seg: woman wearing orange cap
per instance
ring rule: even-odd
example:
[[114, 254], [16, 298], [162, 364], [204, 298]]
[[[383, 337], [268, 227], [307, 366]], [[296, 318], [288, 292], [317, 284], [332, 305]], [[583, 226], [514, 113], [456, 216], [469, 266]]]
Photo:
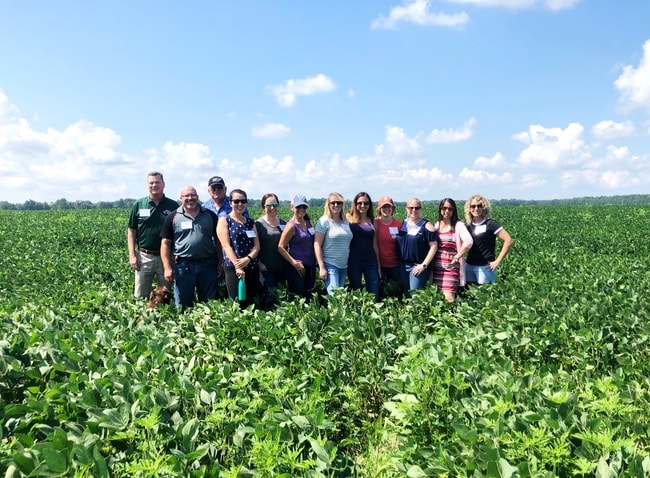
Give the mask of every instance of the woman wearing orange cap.
[[377, 241], [380, 268], [382, 281], [385, 287], [390, 282], [398, 285], [398, 289], [401, 290], [400, 269], [400, 258], [397, 240], [397, 236], [402, 225], [402, 221], [394, 217], [396, 207], [392, 198], [388, 196], [383, 196], [378, 200], [377, 210], [379, 217], [374, 218]]

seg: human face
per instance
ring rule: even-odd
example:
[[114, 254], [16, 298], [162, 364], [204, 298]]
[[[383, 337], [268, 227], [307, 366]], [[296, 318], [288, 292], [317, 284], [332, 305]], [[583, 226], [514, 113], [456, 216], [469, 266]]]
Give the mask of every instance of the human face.
[[180, 196], [181, 203], [184, 209], [188, 211], [193, 211], [198, 209], [198, 195], [196, 189], [189, 186], [182, 189]]
[[335, 197], [331, 197], [329, 198], [328, 199], [328, 203], [332, 216], [337, 217], [341, 217], [342, 215], [343, 201], [341, 201], [337, 198]]
[[268, 215], [272, 216], [276, 216], [279, 208], [279, 204], [278, 199], [273, 196], [269, 196], [265, 201], [264, 207], [265, 209], [265, 213]]
[[418, 220], [421, 216], [421, 203], [418, 201], [412, 200], [407, 203], [406, 210], [407, 214], [410, 219]]
[[164, 186], [165, 184], [161, 177], [157, 175], [150, 175], [147, 179], [148, 192], [151, 197], [161, 196], [164, 191]]
[[216, 184], [218, 185], [212, 185], [214, 186], [208, 188], [208, 191], [212, 199], [218, 202], [218, 203], [222, 203], [226, 195], [227, 189], [225, 186], [220, 185]]
[[356, 201], [355, 206], [357, 211], [361, 214], [366, 214], [370, 206], [370, 199], [366, 196], [360, 196]]
[[473, 219], [478, 219], [482, 218], [483, 214], [483, 211], [484, 207], [480, 200], [475, 200], [470, 201], [470, 205], [469, 207], [470, 213]]
[[381, 216], [387, 218], [392, 217], [394, 210], [393, 206], [389, 204], [385, 204], [380, 208], [380, 212]]
[[445, 202], [440, 208], [441, 217], [445, 220], [449, 220], [452, 218], [454, 210], [453, 206], [448, 202]]
[[299, 206], [294, 207], [294, 217], [301, 220], [303, 219], [307, 212], [307, 206], [301, 205]]
[[243, 194], [239, 193], [235, 193], [231, 196], [230, 201], [233, 211], [239, 214], [243, 214], [243, 213], [247, 206], [247, 197]]

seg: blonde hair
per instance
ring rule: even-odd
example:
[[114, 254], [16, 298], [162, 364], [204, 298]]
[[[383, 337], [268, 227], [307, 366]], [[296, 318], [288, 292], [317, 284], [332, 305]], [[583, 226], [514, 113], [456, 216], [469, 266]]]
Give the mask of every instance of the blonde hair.
[[329, 194], [324, 206], [324, 216], [330, 219], [334, 219], [331, 214], [330, 207], [329, 207], [331, 200], [335, 201], [339, 201], [343, 203], [341, 207], [339, 220], [343, 221], [345, 220], [344, 211], [345, 206], [345, 202], [344, 198], [339, 192], [333, 192]]
[[476, 205], [477, 203], [482, 205], [481, 214], [482, 219], [490, 219], [491, 206], [488, 199], [480, 195], [473, 195], [465, 202], [464, 206], [464, 210], [466, 222], [469, 225], [472, 221], [472, 217], [470, 211], [470, 205], [474, 200]]

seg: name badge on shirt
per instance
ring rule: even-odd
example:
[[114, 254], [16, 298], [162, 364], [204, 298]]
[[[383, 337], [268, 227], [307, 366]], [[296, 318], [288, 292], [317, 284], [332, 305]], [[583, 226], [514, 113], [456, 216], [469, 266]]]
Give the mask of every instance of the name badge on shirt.
[[181, 229], [183, 230], [187, 230], [192, 229], [192, 222], [190, 221], [185, 221], [181, 222]]
[[280, 231], [284, 231], [286, 225], [285, 224], [281, 224], [277, 227], [279, 227]]
[[309, 227], [308, 230], [309, 234], [313, 236], [315, 233], [315, 228], [313, 227]]
[[408, 235], [415, 236], [417, 236], [420, 230], [420, 228], [418, 227], [408, 228]]
[[248, 238], [255, 238], [256, 236], [255, 231], [253, 230], [246, 230], [246, 234]]
[[474, 233], [478, 235], [482, 234], [486, 232], [486, 225], [485, 224], [481, 225], [475, 226], [474, 231]]
[[392, 235], [397, 235], [398, 233], [398, 228], [393, 226], [390, 226], [389, 229], [389, 234]]
[[151, 210], [148, 208], [142, 208], [144, 209], [139, 209], [139, 217], [141, 217], [146, 218], [151, 216]]

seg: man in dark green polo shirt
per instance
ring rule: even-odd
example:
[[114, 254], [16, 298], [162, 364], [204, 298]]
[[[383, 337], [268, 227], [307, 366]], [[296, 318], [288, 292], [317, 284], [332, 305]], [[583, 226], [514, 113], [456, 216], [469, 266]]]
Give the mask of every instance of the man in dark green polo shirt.
[[134, 202], [131, 211], [128, 224], [127, 235], [129, 261], [131, 268], [135, 270], [135, 279], [134, 296], [138, 298], [148, 298], [152, 288], [152, 282], [155, 276], [158, 285], [164, 285], [171, 289], [171, 283], [164, 278], [164, 269], [160, 254], [160, 231], [165, 218], [170, 213], [179, 207], [178, 202], [164, 196], [164, 189], [165, 185], [162, 173], [153, 170], [147, 176], [147, 184], [149, 195]]

